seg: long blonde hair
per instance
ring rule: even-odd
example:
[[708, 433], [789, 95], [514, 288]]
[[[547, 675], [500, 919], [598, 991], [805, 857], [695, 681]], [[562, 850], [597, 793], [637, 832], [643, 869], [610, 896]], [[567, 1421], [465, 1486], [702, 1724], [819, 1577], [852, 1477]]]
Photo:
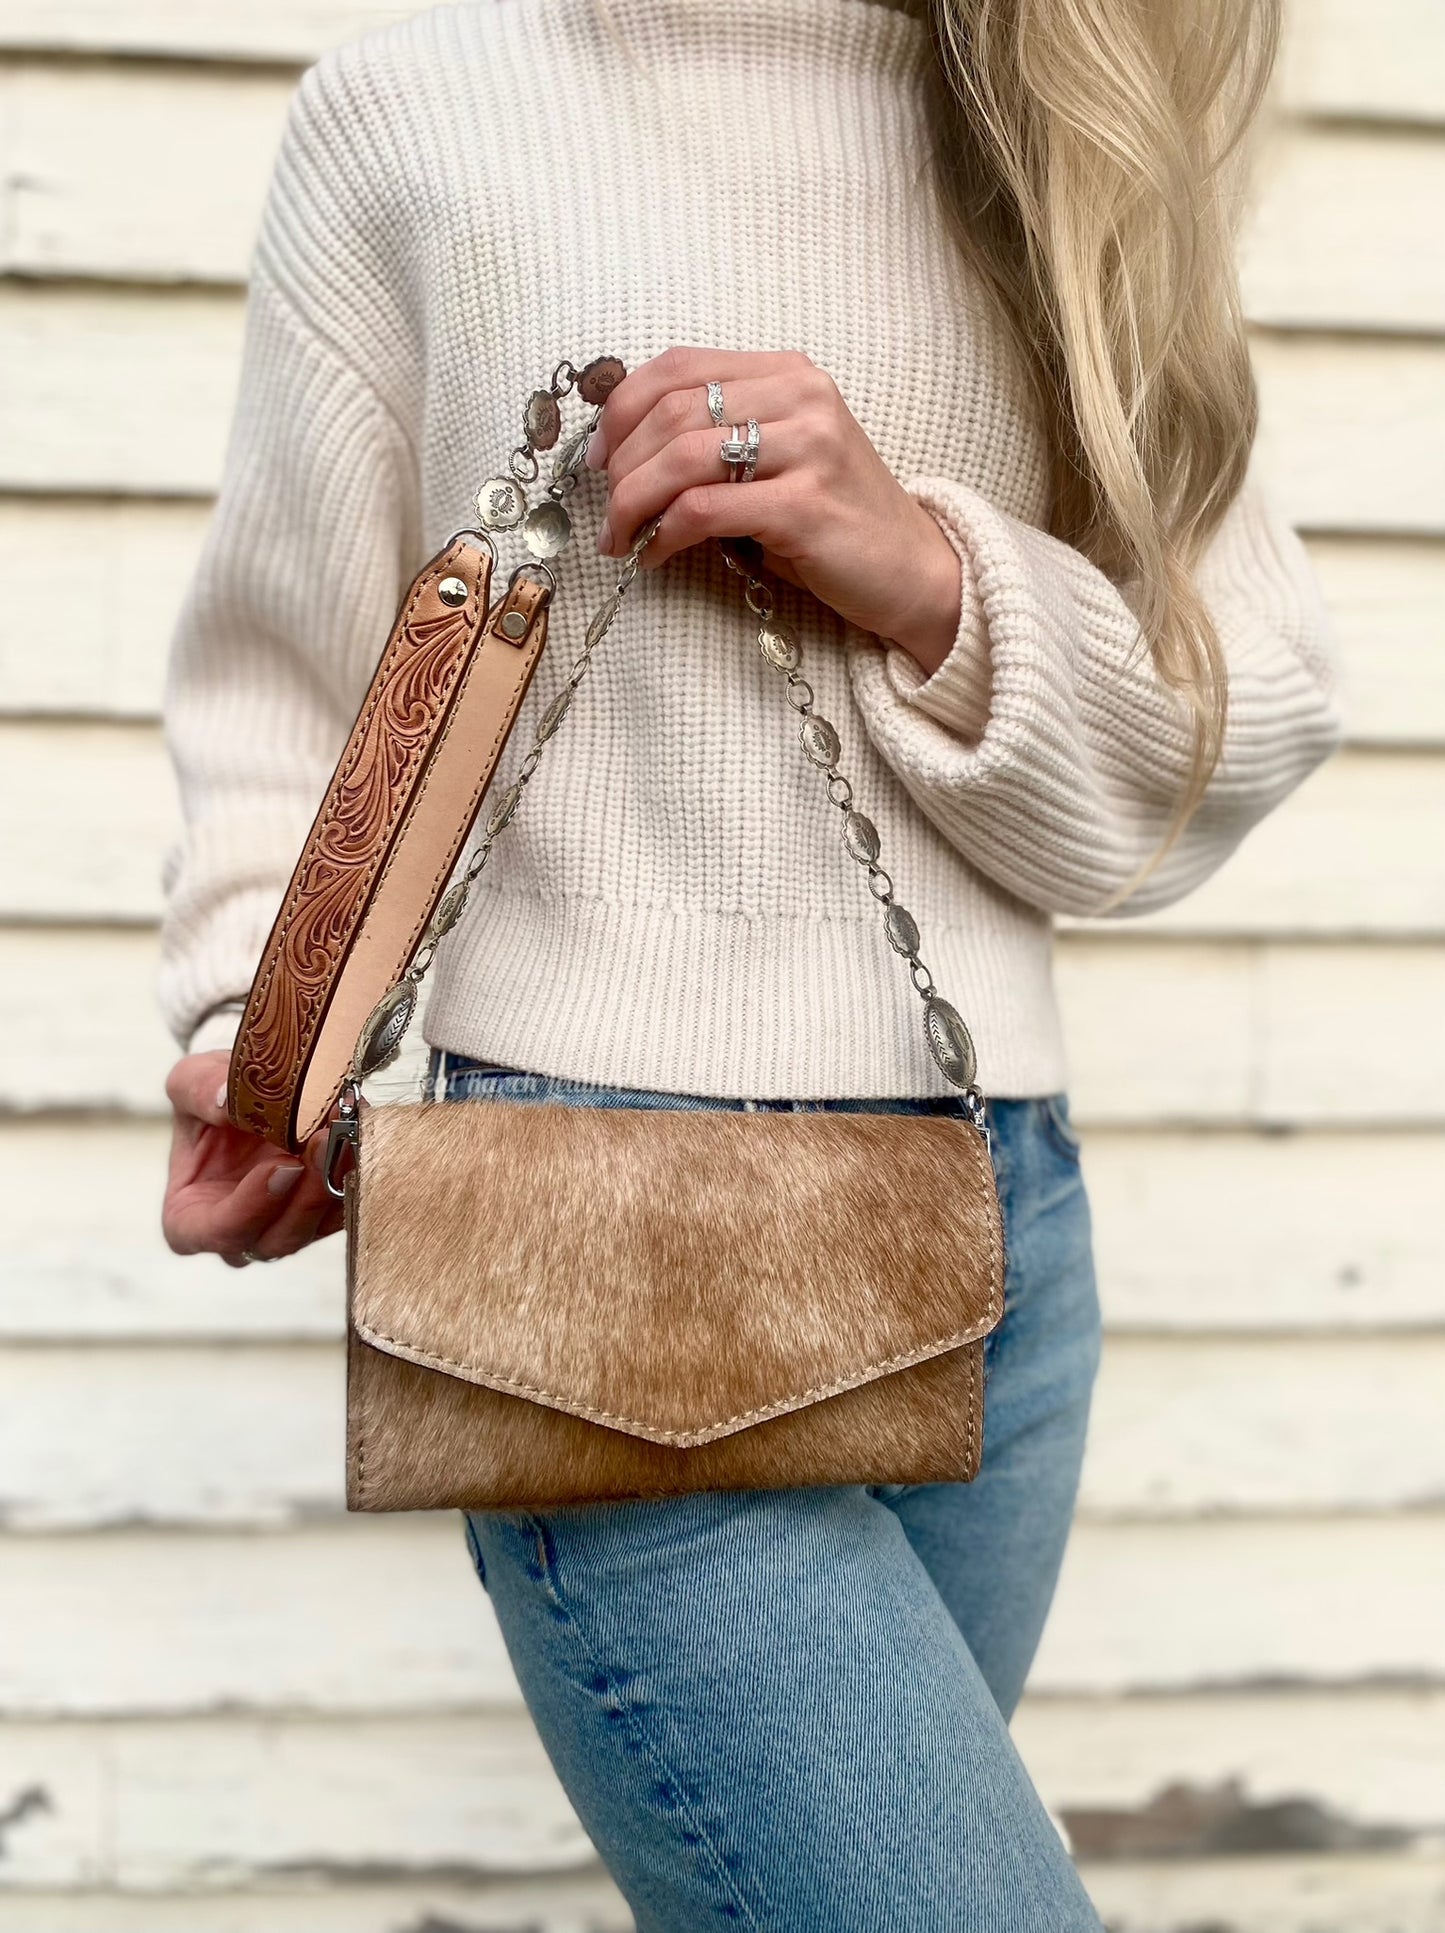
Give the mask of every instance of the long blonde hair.
[[[1052, 475], [1049, 527], [1124, 587], [1160, 680], [1179, 700], [1193, 741], [1187, 779], [1159, 849], [1095, 913], [1112, 911], [1159, 865], [1198, 805], [1223, 749], [1228, 675], [1216, 629], [1195, 585], [1195, 567], [1243, 482], [1257, 426], [1257, 396], [1239, 294], [1234, 238], [1247, 180], [1245, 137], [1261, 108], [1281, 40], [1281, 0], [891, 0], [926, 21], [934, 52], [926, 92], [933, 177], [941, 217], [980, 278], [1017, 350], [1048, 442]], [[616, 38], [606, 0], [592, 3]]]
[[1279, 47], [1281, 0], [917, 0], [937, 53], [927, 95], [935, 180], [945, 220], [992, 294], [1029, 375], [1048, 437], [1053, 479], [1050, 529], [1129, 589], [1130, 601], [1161, 682], [1178, 696], [1190, 722], [1193, 750], [1187, 780], [1162, 845], [1097, 912], [1112, 910], [1160, 863], [1198, 805], [1223, 748], [1228, 676], [1217, 632], [1194, 584], [1195, 566], [1243, 482], [1257, 423], [1257, 396], [1240, 302], [1234, 238], [1246, 180], [1244, 137], [1259, 113]]

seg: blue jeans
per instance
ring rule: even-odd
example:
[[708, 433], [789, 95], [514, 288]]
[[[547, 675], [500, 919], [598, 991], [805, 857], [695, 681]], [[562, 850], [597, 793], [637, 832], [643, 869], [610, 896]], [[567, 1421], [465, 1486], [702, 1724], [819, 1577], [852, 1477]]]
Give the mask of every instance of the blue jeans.
[[[988, 1103], [1008, 1245], [1004, 1319], [986, 1342], [985, 1438], [981, 1472], [971, 1484], [866, 1485], [718, 1494], [466, 1516], [469, 1545], [545, 1747], [577, 1812], [631, 1907], [640, 1933], [710, 1933], [722, 1927], [804, 1933], [1100, 1933], [1101, 1924], [1011, 1741], [1008, 1726], [1045, 1621], [1070, 1525], [1100, 1339], [1088, 1206], [1064, 1096]], [[609, 1106], [951, 1110], [956, 1099], [745, 1101], [592, 1086], [435, 1053], [447, 1099], [505, 1098]]]

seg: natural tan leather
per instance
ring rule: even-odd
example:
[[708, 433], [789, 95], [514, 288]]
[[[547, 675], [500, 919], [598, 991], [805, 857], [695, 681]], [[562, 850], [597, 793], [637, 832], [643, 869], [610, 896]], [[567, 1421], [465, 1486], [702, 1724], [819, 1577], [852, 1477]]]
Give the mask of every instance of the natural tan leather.
[[[294, 1152], [326, 1118], [344, 1083], [360, 1030], [376, 1003], [405, 969], [454, 867], [546, 643], [547, 585], [521, 575], [488, 612], [492, 555], [465, 535], [429, 562], [410, 587], [284, 896], [256, 973], [231, 1057], [227, 1106], [232, 1121]], [[437, 587], [450, 577], [468, 585], [467, 602], [455, 609], [442, 600]], [[526, 629], [514, 640], [500, 628], [509, 611], [520, 613]]]
[[353, 1510], [537, 1506], [596, 1498], [827, 1482], [969, 1480], [978, 1469], [982, 1427], [982, 1339], [1003, 1315], [1003, 1230], [990, 1159], [980, 1132], [959, 1117], [871, 1113], [600, 1108], [501, 1100], [376, 1107], [362, 1116], [358, 1164], [347, 1179], [350, 1333], [348, 1499]]

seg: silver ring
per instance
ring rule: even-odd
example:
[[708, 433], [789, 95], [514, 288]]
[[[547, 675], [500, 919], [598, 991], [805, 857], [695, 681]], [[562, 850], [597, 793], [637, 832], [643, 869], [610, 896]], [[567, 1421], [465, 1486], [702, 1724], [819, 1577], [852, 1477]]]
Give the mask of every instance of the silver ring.
[[737, 425], [732, 425], [733, 435], [719, 444], [721, 457], [730, 469], [732, 481], [750, 482], [755, 475], [760, 443], [760, 428], [756, 419], [749, 419], [746, 428], [746, 439], [742, 436]]
[[707, 395], [709, 411], [714, 424], [721, 426], [725, 421], [724, 406], [721, 385], [716, 381], [708, 381], [707, 386]]

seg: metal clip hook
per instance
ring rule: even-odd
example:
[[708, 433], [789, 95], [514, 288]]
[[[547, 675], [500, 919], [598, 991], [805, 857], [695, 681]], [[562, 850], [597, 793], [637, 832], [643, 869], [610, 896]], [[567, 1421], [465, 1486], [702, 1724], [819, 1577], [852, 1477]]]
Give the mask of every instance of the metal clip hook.
[[359, 1136], [359, 1122], [357, 1112], [357, 1090], [354, 1082], [348, 1081], [342, 1092], [338, 1117], [330, 1125], [323, 1167], [323, 1177], [328, 1193], [338, 1200], [344, 1199], [344, 1186], [337, 1183], [336, 1172], [342, 1147], [349, 1146], [355, 1158]]

